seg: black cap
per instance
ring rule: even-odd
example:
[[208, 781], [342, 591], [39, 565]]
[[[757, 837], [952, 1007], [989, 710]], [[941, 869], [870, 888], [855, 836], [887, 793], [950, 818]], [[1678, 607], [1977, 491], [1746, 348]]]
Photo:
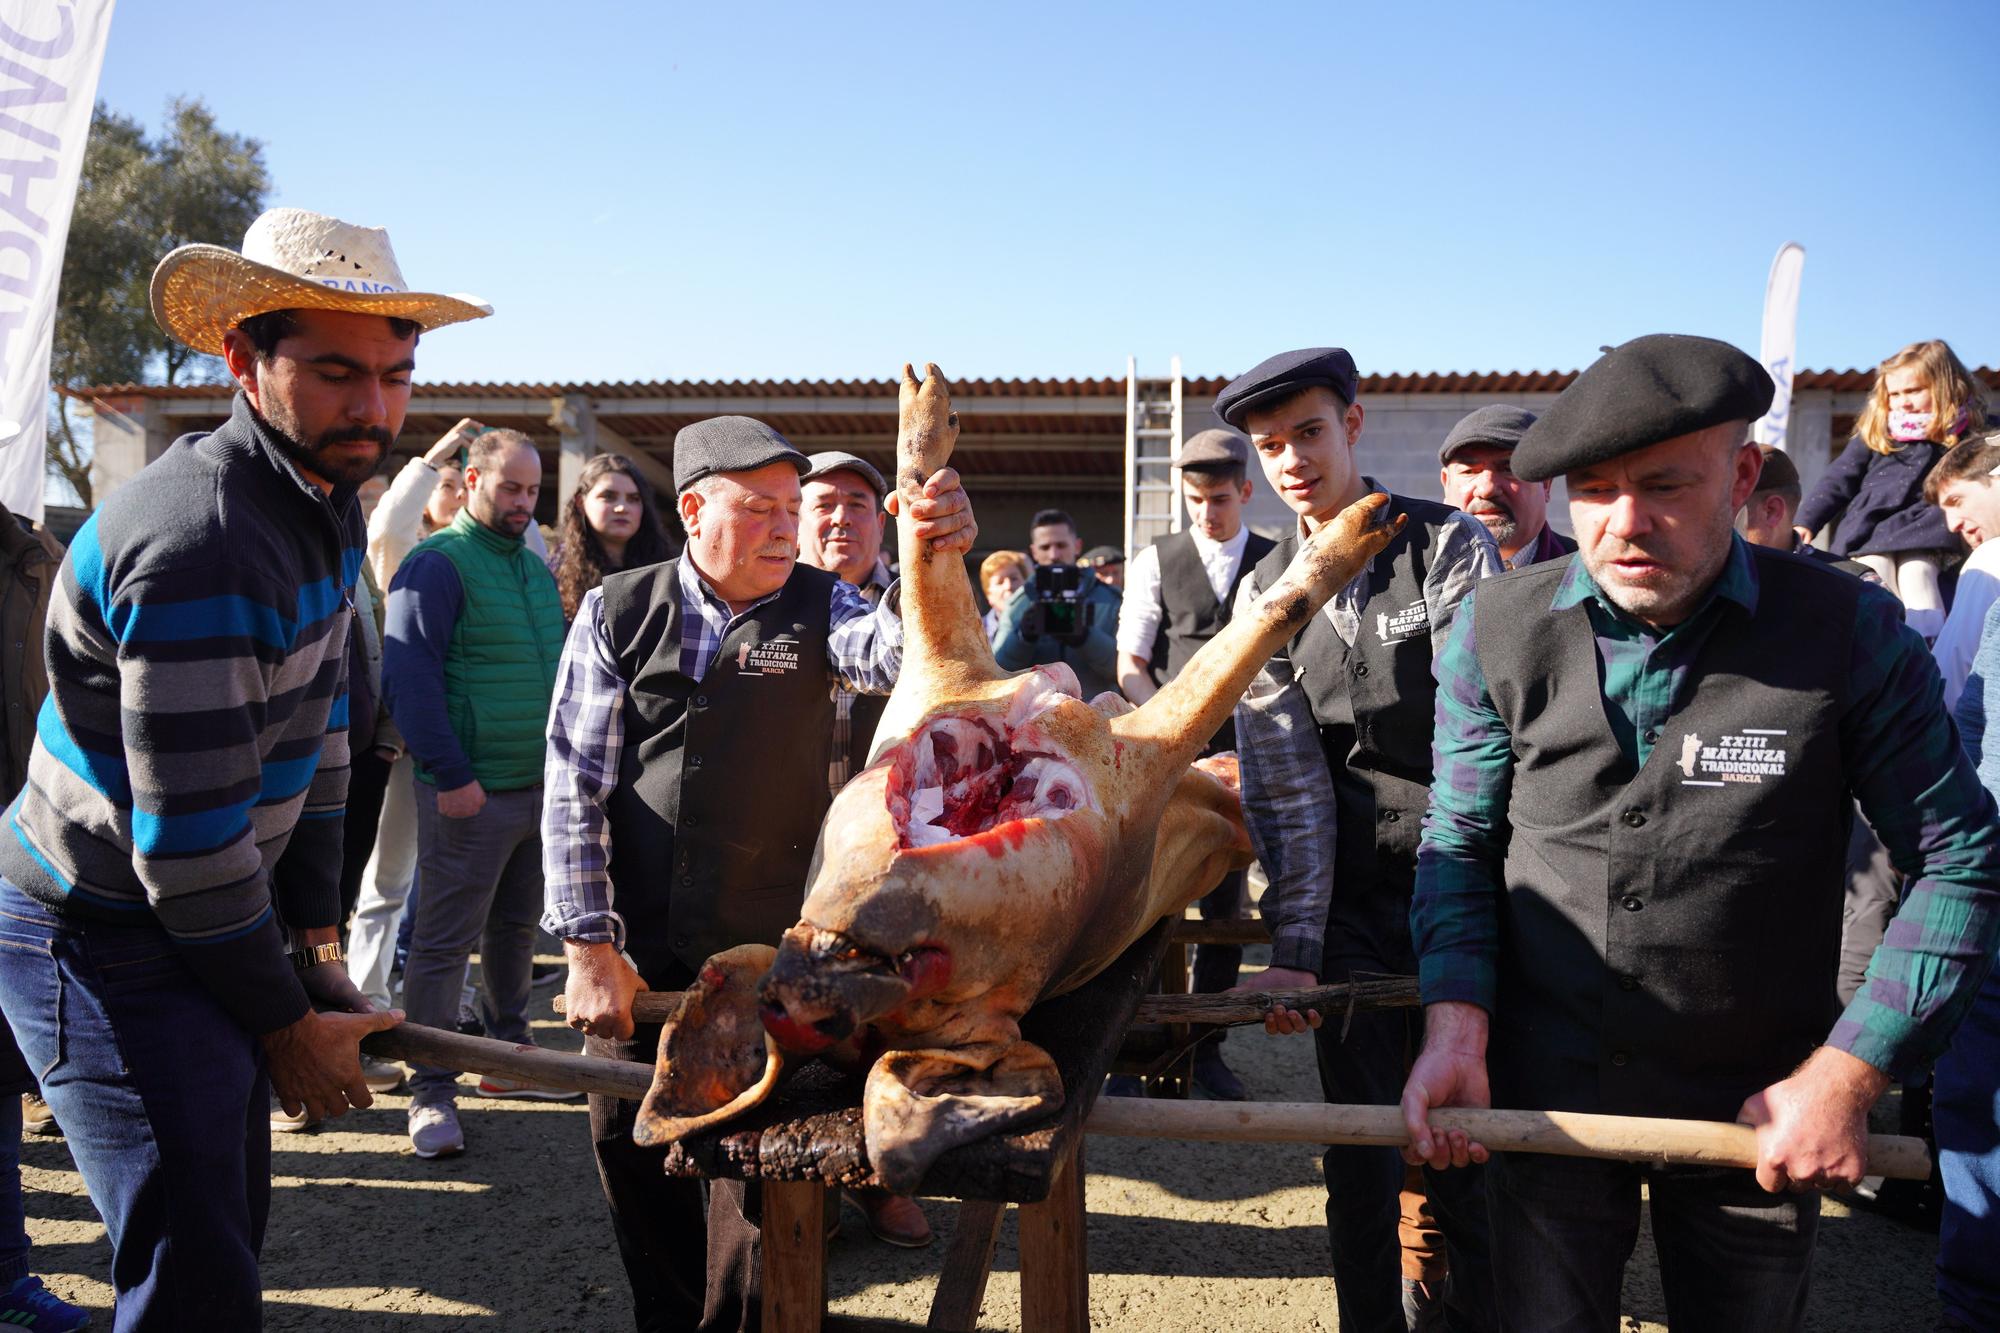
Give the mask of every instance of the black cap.
[[1084, 552], [1080, 559], [1082, 565], [1093, 568], [1122, 564], [1126, 561], [1124, 553], [1117, 548], [1107, 545], [1101, 545]]
[[1173, 466], [1183, 468], [1198, 466], [1225, 466], [1233, 464], [1247, 468], [1251, 455], [1251, 447], [1246, 437], [1236, 431], [1223, 428], [1212, 428], [1200, 432], [1184, 441], [1180, 451], [1173, 460]]
[[1545, 480], [1674, 438], [1728, 422], [1758, 420], [1769, 410], [1775, 391], [1771, 377], [1757, 361], [1727, 342], [1691, 335], [1655, 334], [1639, 337], [1612, 349], [1580, 374], [1525, 434], [1512, 459], [1513, 474], [1525, 480]]
[[753, 470], [781, 460], [791, 462], [803, 474], [809, 467], [808, 459], [779, 432], [767, 424], [749, 417], [732, 415], [709, 418], [683, 427], [675, 436], [673, 454], [674, 477], [677, 493], [682, 491], [710, 474]]
[[1230, 425], [1243, 430], [1246, 413], [1263, 404], [1284, 401], [1307, 387], [1322, 385], [1335, 391], [1346, 405], [1355, 401], [1358, 374], [1352, 356], [1343, 348], [1310, 348], [1285, 352], [1272, 357], [1231, 381], [1217, 397], [1214, 412]]
[[1763, 458], [1763, 465], [1754, 494], [1801, 486], [1801, 478], [1796, 466], [1784, 450], [1765, 444], [1759, 448]]
[[871, 464], [857, 456], [843, 451], [819, 451], [808, 456], [808, 466], [801, 478], [802, 482], [814, 480], [838, 471], [852, 471], [861, 477], [874, 491], [879, 500], [886, 496], [887, 486], [881, 473]]
[[1484, 445], [1512, 450], [1518, 446], [1524, 433], [1536, 420], [1536, 415], [1516, 406], [1497, 404], [1479, 408], [1458, 421], [1445, 438], [1439, 452], [1440, 465], [1448, 464], [1453, 454], [1461, 448], [1474, 445]]

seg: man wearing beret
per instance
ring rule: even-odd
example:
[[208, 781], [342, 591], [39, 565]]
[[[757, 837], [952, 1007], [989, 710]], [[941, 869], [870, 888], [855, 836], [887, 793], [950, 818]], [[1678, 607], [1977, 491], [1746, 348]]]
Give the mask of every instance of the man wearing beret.
[[[1272, 965], [1254, 984], [1270, 990], [1414, 970], [1408, 922], [1418, 836], [1430, 774], [1434, 652], [1473, 581], [1500, 570], [1498, 550], [1480, 522], [1437, 502], [1391, 495], [1389, 514], [1407, 516], [1406, 527], [1258, 675], [1235, 714], [1246, 822], [1270, 883], [1260, 906], [1273, 935]], [[1266, 478], [1297, 516], [1297, 527], [1257, 564], [1238, 590], [1239, 606], [1279, 579], [1303, 538], [1378, 486], [1359, 472], [1353, 452], [1364, 423], [1353, 359], [1341, 348], [1312, 348], [1273, 357], [1226, 386], [1215, 407], [1226, 423], [1247, 433]], [[1335, 1147], [1324, 1154], [1330, 1241], [1342, 1329], [1373, 1330], [1403, 1328], [1405, 1284], [1400, 1276], [1398, 1224], [1404, 1165], [1393, 1148]], [[1317, 1051], [1323, 1091], [1332, 1102], [1394, 1105], [1420, 1036], [1414, 1012], [1378, 1010], [1320, 1030]], [[1444, 1297], [1448, 1327], [1482, 1328], [1489, 1297], [1483, 1201], [1477, 1176], [1445, 1175], [1432, 1182], [1431, 1193], [1446, 1239], [1453, 1278]], [[1297, 1032], [1318, 1022], [1280, 1011], [1266, 1026]], [[1428, 1307], [1433, 1293], [1414, 1285], [1407, 1294]]]
[[[1467, 603], [1439, 660], [1436, 767], [1411, 919], [1427, 1016], [1425, 1045], [1404, 1092], [1412, 1155], [1438, 1167], [1485, 1160], [1485, 1146], [1429, 1126], [1430, 1107], [1488, 1105], [1748, 1122], [1757, 1127], [1757, 1170], [1671, 1167], [1517, 1154], [1495, 1158], [1488, 1175], [1501, 1325], [1613, 1330], [1646, 1182], [1670, 1323], [1685, 1328], [1768, 1330], [1802, 1325], [1820, 1192], [1862, 1179], [1868, 1112], [1889, 1080], [1936, 1058], [1987, 973], [2000, 923], [2000, 827], [1940, 701], [1938, 672], [1890, 594], [1807, 559], [1742, 542], [1730, 521], [1754, 490], [1762, 460], [1747, 431], [1774, 394], [1764, 369], [1736, 348], [1706, 338], [1651, 334], [1615, 348], [1584, 373], [1524, 436], [1513, 463], [1522, 478], [1566, 477], [1579, 555], [1489, 581]], [[1834, 1015], [1847, 820], [1855, 797], [1913, 883], [1857, 997]]]
[[[1276, 543], [1248, 529], [1243, 514], [1251, 495], [1249, 441], [1236, 430], [1215, 428], [1190, 436], [1174, 460], [1188, 526], [1157, 539], [1131, 560], [1117, 636], [1119, 687], [1135, 704], [1145, 702], [1227, 624], [1238, 586]], [[1196, 994], [1225, 990], [1236, 984], [1242, 959], [1242, 946], [1205, 943], [1195, 949], [1191, 986]], [[1211, 1096], [1225, 1100], [1247, 1100], [1248, 1090], [1221, 1057], [1224, 1028], [1197, 1047], [1193, 1078]], [[1241, 917], [1246, 887], [1243, 872], [1231, 872], [1200, 904], [1206, 921]], [[1226, 720], [1208, 745], [1211, 753], [1236, 750], [1234, 725]]]
[[1545, 518], [1553, 482], [1527, 482], [1514, 475], [1510, 459], [1524, 431], [1536, 421], [1534, 415], [1519, 407], [1497, 404], [1481, 407], [1460, 420], [1447, 435], [1439, 451], [1441, 484], [1445, 503], [1476, 517], [1491, 533], [1508, 568], [1518, 568], [1567, 555], [1576, 549], [1576, 543], [1549, 528]]
[[[858, 589], [870, 605], [877, 605], [894, 580], [881, 554], [888, 516], [882, 507], [888, 489], [881, 472], [865, 460], [844, 451], [821, 451], [808, 456], [809, 467], [801, 479], [800, 562], [833, 573]], [[828, 777], [830, 790], [836, 794], [854, 774], [864, 768], [887, 696], [860, 694], [843, 688], [836, 693]]]
[[[801, 479], [810, 461], [772, 427], [733, 415], [688, 425], [675, 438], [674, 471], [687, 545], [680, 558], [611, 576], [583, 599], [563, 650], [550, 722], [544, 838], [548, 930], [563, 940], [570, 964], [565, 1008], [593, 1057], [653, 1062], [660, 1026], [633, 1026], [632, 997], [640, 989], [684, 990], [709, 955], [745, 943], [773, 943], [798, 919], [811, 854], [829, 801], [826, 748], [798, 740], [828, 733], [836, 687], [886, 694], [901, 664], [900, 595], [893, 584], [873, 607], [851, 582], [797, 561]], [[662, 1151], [631, 1142], [636, 1103], [592, 1096], [589, 1116], [597, 1161], [640, 1328], [753, 1328], [758, 1312], [757, 1195], [741, 1182], [710, 1182], [706, 1209], [700, 1182], [667, 1179]], [[969, 504], [952, 469], [940, 469], [913, 508], [918, 534], [935, 552], [963, 553], [977, 536]]]

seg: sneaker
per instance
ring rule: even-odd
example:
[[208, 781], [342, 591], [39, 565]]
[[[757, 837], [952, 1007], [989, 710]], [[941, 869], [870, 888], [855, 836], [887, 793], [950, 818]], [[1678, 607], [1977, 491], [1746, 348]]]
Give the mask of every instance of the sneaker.
[[63, 1132], [47, 1102], [38, 1093], [27, 1093], [22, 1095], [22, 1109], [23, 1127], [26, 1132], [41, 1136], [60, 1136]]
[[89, 1327], [91, 1317], [87, 1311], [64, 1301], [45, 1288], [38, 1277], [30, 1275], [20, 1279], [0, 1296], [0, 1325], [33, 1329], [38, 1333], [68, 1333]]
[[1227, 1101], [1251, 1101], [1249, 1092], [1240, 1078], [1226, 1064], [1219, 1049], [1212, 1043], [1204, 1043], [1197, 1051], [1193, 1064], [1193, 1079], [1196, 1085], [1212, 1099]]
[[273, 1133], [299, 1133], [317, 1130], [322, 1123], [319, 1118], [311, 1116], [304, 1107], [296, 1114], [285, 1111], [274, 1097], [269, 1114], [269, 1126]]
[[565, 1102], [580, 1099], [584, 1094], [573, 1090], [547, 1086], [524, 1080], [516, 1080], [494, 1075], [483, 1075], [477, 1086], [478, 1096], [500, 1099], [526, 1099]]
[[562, 985], [566, 976], [566, 967], [561, 964], [533, 963], [531, 970], [531, 989], [539, 991]]
[[412, 1149], [417, 1157], [425, 1159], [456, 1155], [464, 1151], [465, 1141], [455, 1106], [449, 1102], [412, 1107], [408, 1113], [408, 1132]]
[[393, 1093], [403, 1086], [407, 1070], [399, 1063], [377, 1059], [363, 1054], [360, 1063], [364, 1082], [372, 1093]]

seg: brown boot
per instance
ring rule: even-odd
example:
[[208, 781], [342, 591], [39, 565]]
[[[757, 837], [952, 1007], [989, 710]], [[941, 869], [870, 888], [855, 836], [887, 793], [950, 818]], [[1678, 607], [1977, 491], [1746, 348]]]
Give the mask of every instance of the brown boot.
[[876, 1188], [848, 1190], [848, 1196], [862, 1211], [869, 1231], [880, 1241], [904, 1248], [923, 1248], [932, 1243], [933, 1235], [922, 1209], [913, 1199]]

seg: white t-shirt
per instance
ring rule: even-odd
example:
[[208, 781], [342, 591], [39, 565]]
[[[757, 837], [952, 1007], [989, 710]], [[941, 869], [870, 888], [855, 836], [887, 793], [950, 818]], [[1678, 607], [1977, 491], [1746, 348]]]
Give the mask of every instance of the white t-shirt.
[[[1149, 659], [1164, 615], [1158, 545], [1149, 545], [1128, 563], [1116, 639], [1118, 652]], [[1227, 606], [1230, 589], [1240, 567], [1250, 530], [1245, 525], [1228, 541], [1217, 543], [1197, 529], [1188, 530], [1219, 605]]]

